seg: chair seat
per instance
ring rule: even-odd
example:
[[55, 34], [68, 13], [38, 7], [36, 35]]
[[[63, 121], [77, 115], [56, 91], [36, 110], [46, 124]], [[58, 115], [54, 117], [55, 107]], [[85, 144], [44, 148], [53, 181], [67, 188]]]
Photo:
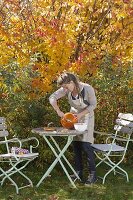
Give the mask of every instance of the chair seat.
[[96, 150], [104, 152], [106, 152], [110, 151], [111, 148], [111, 151], [116, 152], [120, 152], [121, 150], [121, 152], [125, 150], [125, 148], [121, 146], [114, 144], [92, 144], [91, 146]]
[[[15, 154], [16, 157], [19, 158], [31, 158], [36, 157], [40, 154], [38, 153], [27, 153], [29, 154], [25, 154], [19, 155], [21, 154]], [[7, 154], [0, 154], [0, 158], [4, 158], [2, 159], [6, 158], [4, 159], [13, 158], [14, 158], [14, 155], [13, 153], [9, 153]]]

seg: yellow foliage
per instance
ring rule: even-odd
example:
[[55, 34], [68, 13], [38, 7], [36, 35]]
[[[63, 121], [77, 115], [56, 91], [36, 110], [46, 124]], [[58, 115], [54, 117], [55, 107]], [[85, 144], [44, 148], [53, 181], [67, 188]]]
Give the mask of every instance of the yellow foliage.
[[17, 16], [12, 15], [10, 18], [11, 22], [16, 23], [20, 21], [20, 18]]
[[128, 84], [128, 87], [133, 89], [133, 80], [130, 80]]
[[31, 59], [27, 56], [23, 56], [20, 54], [18, 54], [17, 57], [17, 61], [20, 67], [25, 67], [29, 64], [30, 60]]
[[[65, 69], [82, 74], [90, 73], [96, 75], [97, 66], [102, 62], [102, 59], [107, 53], [119, 58], [124, 67], [131, 61], [133, 56], [131, 43], [133, 26], [131, 20], [132, 11], [131, 8], [130, 3], [126, 4], [121, 0], [110, 1], [101, 1], [85, 0], [76, 0], [56, 1], [32, 0], [30, 3], [30, 10], [29, 7], [29, 1], [25, 1], [25, 4], [19, 4], [19, 1], [6, 2], [1, 9], [0, 24], [0, 65], [5, 65], [12, 60], [17, 62], [20, 67], [32, 66], [33, 70], [35, 73], [35, 79], [32, 84], [36, 89], [36, 87], [42, 90], [47, 91], [51, 89], [51, 83], [54, 77]], [[117, 61], [113, 66], [117, 65]], [[7, 10], [7, 3], [8, 5], [8, 13]]]
[[126, 18], [128, 16], [126, 12], [121, 12], [117, 14], [118, 21], [119, 20], [122, 18]]

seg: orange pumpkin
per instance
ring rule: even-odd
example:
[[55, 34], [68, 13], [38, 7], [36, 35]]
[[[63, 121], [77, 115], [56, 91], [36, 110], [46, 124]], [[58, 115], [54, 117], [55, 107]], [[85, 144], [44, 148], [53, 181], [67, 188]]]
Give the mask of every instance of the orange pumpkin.
[[64, 128], [70, 129], [74, 128], [74, 123], [77, 123], [78, 122], [77, 118], [74, 114], [69, 112], [70, 113], [65, 113], [64, 117], [62, 118], [61, 119], [61, 123]]

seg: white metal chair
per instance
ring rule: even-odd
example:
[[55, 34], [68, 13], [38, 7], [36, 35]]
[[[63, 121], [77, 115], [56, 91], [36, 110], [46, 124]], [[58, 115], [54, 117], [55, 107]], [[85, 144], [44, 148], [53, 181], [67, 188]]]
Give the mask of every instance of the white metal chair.
[[[33, 184], [29, 177], [22, 172], [23, 169], [40, 154], [37, 153], [33, 153], [32, 151], [34, 147], [35, 149], [39, 144], [39, 142], [37, 138], [35, 137], [33, 137], [21, 140], [17, 138], [7, 139], [7, 137], [9, 134], [8, 130], [7, 132], [6, 120], [4, 117], [0, 117], [0, 179], [1, 187], [6, 180], [7, 179], [10, 181], [12, 185], [14, 185], [16, 189], [16, 193], [18, 194], [20, 189], [25, 188], [23, 187], [33, 186]], [[37, 144], [35, 146], [31, 145], [29, 146], [29, 150], [27, 154], [19, 153], [15, 154], [17, 153], [15, 151], [11, 151], [12, 147], [15, 149], [14, 145], [18, 147], [19, 147], [20, 150], [24, 150], [22, 147], [23, 143], [30, 141], [32, 141], [32, 143], [34, 143], [34, 139]], [[17, 181], [13, 179], [13, 175], [17, 174], [16, 173], [22, 176], [28, 183], [28, 184], [22, 186], [18, 186], [22, 184], [23, 183], [17, 183]]]
[[112, 172], [114, 172], [114, 176], [117, 172], [118, 173], [127, 177], [126, 178], [127, 182], [129, 182], [129, 179], [128, 174], [120, 165], [124, 159], [130, 141], [133, 141], [131, 138], [131, 134], [133, 133], [133, 115], [129, 113], [127, 114], [120, 113], [118, 116], [118, 119], [116, 119], [116, 124], [114, 127], [115, 133], [113, 134], [109, 134], [102, 132], [95, 131], [95, 133], [105, 135], [107, 136], [105, 144], [93, 144], [92, 146], [96, 155], [96, 157], [100, 160], [96, 166], [97, 167], [103, 163], [107, 164], [110, 168], [109, 169], [104, 175], [103, 177], [99, 177], [103, 179], [103, 185], [105, 182], [105, 180], [108, 175]]

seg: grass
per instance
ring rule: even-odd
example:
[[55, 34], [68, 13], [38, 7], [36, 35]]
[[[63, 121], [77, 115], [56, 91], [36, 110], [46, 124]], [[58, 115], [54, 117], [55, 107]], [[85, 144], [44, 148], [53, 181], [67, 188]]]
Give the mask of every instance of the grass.
[[[87, 187], [82, 184], [78, 182], [76, 183], [77, 189], [72, 188], [68, 180], [60, 168], [58, 166], [58, 169], [54, 169], [52, 173], [51, 172], [51, 177], [49, 177], [44, 181], [42, 183], [39, 187], [40, 188], [36, 188], [35, 184], [36, 185], [43, 174], [43, 171], [41, 171], [37, 169], [32, 167], [32, 169], [30, 168], [27, 172], [29, 176], [33, 181], [34, 187], [32, 188], [25, 188], [21, 190], [19, 195], [16, 194], [15, 187], [10, 184], [9, 182], [5, 182], [5, 184], [1, 187], [0, 188], [0, 200], [133, 200], [133, 174], [132, 167], [130, 166], [124, 166], [128, 173], [130, 178], [130, 182], [128, 184], [123, 176], [119, 175], [114, 176], [113, 173], [107, 177], [107, 180], [103, 186], [101, 179], [98, 179], [97, 183]], [[100, 174], [107, 169], [105, 167], [99, 170], [98, 168], [97, 173]], [[20, 178], [16, 177], [18, 179], [16, 183], [21, 183], [21, 182]]]

